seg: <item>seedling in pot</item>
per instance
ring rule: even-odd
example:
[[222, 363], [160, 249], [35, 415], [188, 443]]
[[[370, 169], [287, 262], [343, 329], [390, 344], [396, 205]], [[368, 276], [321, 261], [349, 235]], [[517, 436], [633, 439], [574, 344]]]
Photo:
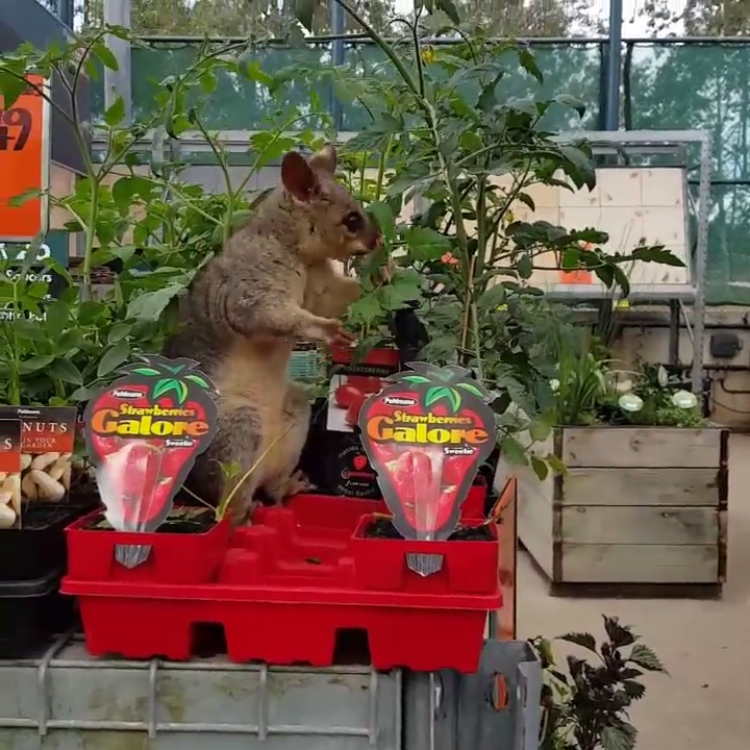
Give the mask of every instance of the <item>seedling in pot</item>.
[[[122, 376], [88, 403], [84, 417], [86, 442], [94, 464], [106, 520], [117, 530], [143, 532], [157, 530], [169, 517], [173, 507], [173, 499], [192, 467], [196, 457], [208, 447], [217, 429], [217, 393], [213, 384], [197, 369], [194, 361], [181, 359], [169, 360], [157, 355], [142, 356], [142, 363], [121, 368]], [[116, 551], [116, 558], [127, 567], [132, 567], [147, 559], [149, 547], [120, 546]]]
[[215, 507], [187, 488], [183, 488], [185, 492], [212, 511], [216, 522], [221, 522], [225, 517], [235, 497], [244, 484], [250, 478], [277, 443], [282, 440], [294, 425], [290, 426], [276, 437], [244, 474], [239, 463], [226, 464], [218, 462], [225, 479], [223, 497]]
[[369, 398], [362, 407], [359, 420], [363, 445], [374, 468], [386, 503], [393, 516], [390, 520], [377, 517], [365, 532], [366, 536], [394, 538], [394, 531], [406, 538], [426, 541], [492, 538], [486, 526], [479, 529], [457, 528], [461, 508], [481, 464], [493, 450], [495, 443], [495, 417], [485, 400], [489, 397], [464, 368], [454, 366], [443, 368], [424, 363], [413, 363], [410, 371], [391, 376], [385, 389]]

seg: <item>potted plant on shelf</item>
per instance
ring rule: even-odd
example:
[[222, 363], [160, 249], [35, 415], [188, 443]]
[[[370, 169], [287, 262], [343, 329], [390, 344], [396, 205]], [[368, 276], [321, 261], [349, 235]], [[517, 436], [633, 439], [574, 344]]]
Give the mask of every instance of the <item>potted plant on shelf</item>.
[[[363, 78], [354, 67], [340, 66], [304, 71], [333, 85], [339, 96], [361, 112], [366, 124], [343, 146], [354, 173], [349, 182], [359, 186], [368, 209], [376, 218], [384, 236], [384, 251], [404, 272], [399, 287], [370, 288], [348, 311], [352, 327], [377, 337], [384, 314], [398, 298], [418, 301], [417, 313], [427, 329], [429, 342], [418, 358], [438, 364], [456, 363], [469, 369], [492, 395], [501, 452], [527, 463], [528, 453], [515, 436], [533, 428], [535, 435], [549, 431], [552, 396], [548, 385], [554, 360], [545, 340], [558, 324], [530, 280], [542, 256], [556, 255], [563, 270], [587, 269], [608, 287], [629, 288], [623, 265], [638, 261], [684, 265], [661, 246], [633, 248], [632, 252], [607, 252], [608, 235], [593, 228], [564, 228], [545, 221], [515, 221], [513, 213], [521, 203], [534, 209], [533, 189], [593, 190], [596, 178], [591, 151], [585, 143], [563, 144], [545, 127], [556, 111], [565, 110], [583, 118], [586, 105], [565, 93], [550, 98], [540, 92], [544, 77], [527, 45], [494, 40], [461, 24], [453, 5], [417, 6], [412, 16], [400, 19], [409, 32], [397, 41], [385, 40], [347, 0], [335, 0], [382, 53], [378, 74]], [[507, 97], [504, 88], [511, 79], [524, 88], [527, 98]], [[434, 45], [435, 36], [452, 39], [451, 45]], [[301, 75], [297, 68], [279, 73], [281, 78]], [[309, 19], [300, 10], [298, 20], [304, 25]], [[365, 267], [365, 278], [375, 265]]]
[[554, 456], [557, 470], [547, 473], [504, 465], [504, 473], [517, 472], [519, 480], [519, 537], [550, 580], [554, 590], [613, 586], [656, 587], [718, 593], [726, 573], [726, 511], [728, 488], [728, 431], [707, 422], [695, 395], [686, 390], [679, 376], [670, 376], [663, 366], [644, 366], [640, 372], [618, 371], [613, 361], [595, 356], [589, 345], [580, 341], [558, 347], [559, 368], [551, 384], [556, 392], [555, 426], [550, 435], [530, 448], [535, 466], [548, 454]]
[[358, 417], [363, 445], [375, 470], [390, 515], [374, 514], [363, 516], [352, 538], [356, 580], [364, 587], [405, 591], [434, 590], [437, 586], [453, 592], [490, 593], [498, 590], [498, 547], [495, 527], [478, 518], [464, 517], [458, 528], [462, 507], [479, 467], [495, 446], [494, 415], [486, 403], [488, 396], [465, 369], [455, 366], [443, 369], [424, 363], [411, 363], [410, 370], [390, 377], [384, 389], [366, 400]]
[[72, 580], [149, 580], [164, 583], [203, 583], [215, 574], [229, 543], [230, 526], [225, 503], [216, 508], [188, 508], [172, 504], [198, 455], [207, 449], [218, 428], [217, 395], [214, 385], [188, 360], [171, 360], [155, 355], [141, 356], [141, 362], [121, 368], [121, 377], [89, 401], [84, 415], [86, 440], [93, 463], [103, 507], [68, 527], [68, 574]]
[[[67, 222], [60, 231], [78, 234], [83, 255], [71, 260], [71, 272], [48, 257], [38, 269], [31, 253], [15, 257], [9, 245], [0, 260], [2, 315], [0, 327], [11, 345], [0, 352], [0, 403], [27, 408], [65, 408], [57, 423], [70, 424], [72, 410], [83, 407], [133, 354], [159, 350], [164, 337], [172, 330], [174, 304], [197, 272], [254, 206], [246, 191], [253, 177], [272, 163], [279, 153], [300, 144], [316, 149], [323, 141], [308, 129], [295, 138], [288, 137], [289, 124], [326, 119], [314, 98], [291, 109], [252, 139], [252, 163], [240, 184], [229, 184], [229, 157], [219, 139], [204, 127], [202, 106], [192, 107], [187, 95], [217, 84], [221, 76], [235, 75], [267, 87], [272, 96], [273, 79], [256, 81], [235, 44], [202, 49], [190, 67], [159, 89], [152, 107], [145, 107], [139, 122], [125, 124], [125, 108], [121, 97], [94, 123], [79, 121], [80, 109], [71, 105], [84, 72], [94, 65], [112, 66], [113, 55], [104, 42], [108, 33], [125, 40], [131, 36], [126, 29], [108, 26], [76, 33], [67, 44], [37, 51], [26, 45], [0, 59], [0, 95], [9, 109], [24, 92], [37, 93], [69, 123], [81, 151], [85, 174], [70, 193], [46, 196], [57, 214]], [[25, 555], [38, 565], [53, 548], [64, 566], [64, 526], [99, 501], [83, 440], [74, 446], [57, 446], [74, 467], [51, 481], [35, 473], [47, 493], [60, 491], [56, 483], [70, 484], [64, 518], [61, 507], [55, 509], [54, 539], [42, 539], [36, 518], [43, 510], [31, 472], [43, 471], [37, 465], [26, 468], [21, 483], [36, 497], [23, 502], [23, 533], [35, 531], [39, 545], [22, 542], [17, 519], [12, 534], [0, 530], [0, 569], [19, 573], [18, 555]], [[185, 185], [180, 179], [181, 166], [166, 158], [162, 169], [152, 171], [140, 148], [145, 133], [167, 127], [174, 137], [191, 127], [199, 132], [214, 153], [227, 180], [224, 194], [212, 195], [197, 185]], [[38, 70], [49, 71], [62, 81], [70, 102], [54, 100], [27, 75]], [[16, 207], [39, 194], [32, 191], [14, 199]], [[46, 465], [58, 476], [59, 462]], [[6, 504], [5, 523], [15, 511]]]

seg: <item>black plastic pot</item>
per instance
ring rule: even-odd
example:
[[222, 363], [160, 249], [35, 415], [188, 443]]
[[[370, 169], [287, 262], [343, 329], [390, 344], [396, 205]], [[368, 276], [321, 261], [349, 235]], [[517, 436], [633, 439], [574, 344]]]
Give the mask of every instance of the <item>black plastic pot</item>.
[[21, 528], [4, 529], [0, 530], [0, 586], [13, 582], [39, 580], [56, 571], [64, 574], [66, 567], [66, 544], [64, 530], [68, 525], [91, 509], [91, 505], [78, 505], [42, 503], [29, 503], [23, 510]]
[[53, 636], [68, 631], [74, 624], [77, 618], [75, 599], [61, 595], [58, 591], [62, 570], [55, 570], [35, 580], [7, 581], [0, 583], [0, 658], [25, 658], [39, 655], [39, 651], [47, 645]]

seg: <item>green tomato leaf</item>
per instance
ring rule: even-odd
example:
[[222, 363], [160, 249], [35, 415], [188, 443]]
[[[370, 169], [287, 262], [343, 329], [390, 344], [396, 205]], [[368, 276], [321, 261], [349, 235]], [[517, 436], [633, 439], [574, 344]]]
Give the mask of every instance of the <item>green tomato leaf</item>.
[[199, 82], [203, 92], [207, 94], [211, 94], [215, 92], [218, 84], [217, 76], [211, 70], [207, 70], [201, 74]]
[[390, 207], [387, 202], [379, 201], [370, 203], [367, 207], [367, 210], [374, 218], [387, 244], [392, 243], [396, 237], [396, 230], [394, 217]]
[[122, 96], [118, 96], [113, 104], [104, 111], [104, 119], [107, 125], [111, 127], [119, 126], [125, 117], [126, 111], [124, 100]]
[[559, 146], [559, 150], [564, 159], [563, 168], [567, 175], [571, 177], [579, 188], [585, 185], [591, 190], [596, 186], [596, 176], [593, 164], [593, 160], [579, 147], [570, 145]]
[[435, 0], [434, 4], [436, 9], [446, 14], [452, 23], [457, 26], [461, 23], [460, 15], [455, 4], [452, 0]]
[[450, 250], [451, 246], [450, 238], [433, 229], [427, 227], [413, 226], [404, 231], [403, 240], [408, 246], [410, 259], [416, 261], [424, 261], [429, 262], [437, 260]]
[[[0, 93], [3, 97], [5, 110], [11, 109], [18, 99], [28, 88], [26, 80], [7, 71], [16, 66], [6, 63], [0, 63]], [[19, 72], [16, 69], [15, 73]]]
[[560, 94], [555, 97], [554, 101], [563, 107], [572, 108], [578, 113], [579, 117], [583, 118], [586, 112], [586, 106], [583, 101], [573, 96], [566, 94]]
[[527, 452], [518, 440], [510, 435], [504, 435], [500, 441], [500, 454], [511, 463], [516, 465], [525, 466], [529, 466], [529, 458]]
[[632, 259], [644, 262], [651, 262], [676, 267], [685, 267], [685, 263], [677, 256], [672, 252], [663, 246], [654, 246], [650, 247], [641, 247], [634, 250], [628, 258], [627, 256], [622, 260], [626, 260]]
[[534, 77], [539, 83], [543, 83], [543, 75], [537, 64], [534, 54], [528, 47], [521, 47], [518, 51], [519, 60], [524, 70]]
[[529, 433], [532, 439], [536, 442], [545, 441], [551, 433], [552, 427], [548, 422], [542, 419], [537, 419], [532, 422], [529, 427]]
[[530, 457], [531, 466], [534, 472], [539, 479], [539, 480], [544, 481], [547, 477], [549, 473], [549, 468], [546, 462], [535, 455], [531, 454]]
[[551, 470], [559, 474], [565, 474], [567, 470], [564, 464], [559, 457], [552, 453], [548, 453], [544, 458]]
[[533, 262], [531, 256], [527, 254], [524, 254], [519, 257], [516, 264], [516, 269], [520, 278], [525, 280], [530, 278], [533, 273]]
[[91, 45], [91, 53], [107, 68], [113, 71], [119, 71], [119, 65], [116, 57], [112, 51], [108, 48], [104, 42], [100, 40]]

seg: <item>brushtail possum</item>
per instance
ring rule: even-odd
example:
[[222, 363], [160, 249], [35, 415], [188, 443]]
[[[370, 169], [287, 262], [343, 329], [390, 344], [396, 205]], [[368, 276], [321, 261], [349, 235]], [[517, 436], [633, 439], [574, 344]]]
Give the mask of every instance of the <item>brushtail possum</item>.
[[[371, 252], [380, 246], [381, 236], [360, 205], [335, 178], [336, 152], [330, 145], [308, 159], [297, 152], [286, 153], [281, 163], [281, 184], [261, 202], [248, 224], [236, 232], [197, 276], [186, 296], [180, 300], [180, 331], [166, 343], [165, 354], [171, 357], [189, 357], [198, 361], [217, 386], [220, 394], [218, 434], [209, 450], [198, 459], [187, 485], [204, 500], [215, 503], [230, 489], [226, 482], [236, 482], [258, 461], [257, 467], [236, 492], [231, 508], [237, 521], [246, 515], [259, 488], [277, 502], [305, 488], [305, 479], [295, 471], [307, 434], [311, 406], [300, 387], [290, 382], [287, 373], [293, 346], [302, 341], [338, 346], [351, 344], [351, 338], [338, 319], [359, 296], [359, 280], [340, 275], [333, 261]], [[239, 466], [239, 473], [228, 480], [220, 464]]]

